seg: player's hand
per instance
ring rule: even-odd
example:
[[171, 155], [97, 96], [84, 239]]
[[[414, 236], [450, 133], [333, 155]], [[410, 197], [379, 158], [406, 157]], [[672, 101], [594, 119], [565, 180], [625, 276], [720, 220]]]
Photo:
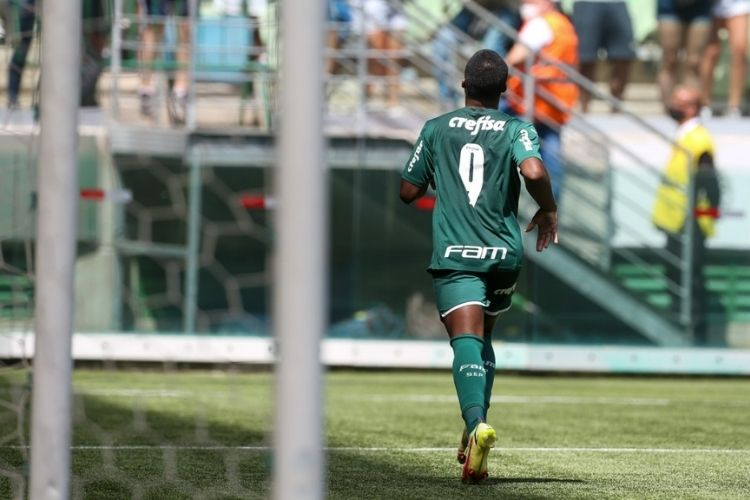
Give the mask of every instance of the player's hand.
[[557, 211], [542, 211], [541, 209], [536, 212], [525, 231], [530, 233], [536, 226], [538, 230], [536, 249], [540, 253], [552, 243], [558, 244], [557, 219]]

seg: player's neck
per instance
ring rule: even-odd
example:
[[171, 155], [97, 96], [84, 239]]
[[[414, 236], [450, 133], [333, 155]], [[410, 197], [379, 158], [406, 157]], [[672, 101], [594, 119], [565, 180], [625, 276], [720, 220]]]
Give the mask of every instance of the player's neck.
[[498, 109], [499, 105], [499, 100], [486, 101], [482, 101], [472, 98], [465, 98], [465, 107], [476, 107], [494, 109]]

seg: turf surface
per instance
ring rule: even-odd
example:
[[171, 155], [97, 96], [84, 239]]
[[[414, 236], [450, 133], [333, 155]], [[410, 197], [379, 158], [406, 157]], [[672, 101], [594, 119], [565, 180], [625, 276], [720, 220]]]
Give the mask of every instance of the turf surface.
[[[484, 484], [468, 486], [459, 482], [460, 469], [453, 455], [462, 428], [449, 372], [335, 372], [327, 375], [327, 497], [336, 499], [539, 498], [750, 498], [750, 380], [724, 379], [497, 376], [489, 421], [498, 430], [499, 440], [490, 458], [490, 477]], [[268, 448], [271, 416], [272, 378], [268, 373], [95, 371], [75, 371], [75, 425], [73, 457], [73, 497], [88, 499], [268, 498], [270, 494], [271, 453]], [[21, 371], [0, 374], [0, 498], [25, 498], [28, 432], [18, 421], [28, 424], [28, 415], [23, 414], [26, 378]]]

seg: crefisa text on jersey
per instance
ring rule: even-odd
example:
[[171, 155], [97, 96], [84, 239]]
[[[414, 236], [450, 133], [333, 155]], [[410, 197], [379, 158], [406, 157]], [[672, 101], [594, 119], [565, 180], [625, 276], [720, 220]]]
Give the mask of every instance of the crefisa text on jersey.
[[480, 130], [502, 132], [507, 121], [501, 120], [495, 120], [485, 114], [476, 120], [472, 120], [461, 117], [452, 117], [449, 122], [449, 128], [464, 128], [472, 133], [469, 135], [477, 135]]
[[419, 144], [415, 150], [412, 158], [408, 166], [407, 171], [410, 172], [413, 170], [414, 166], [419, 159], [423, 146], [423, 140], [421, 140]]
[[504, 247], [488, 247], [465, 245], [451, 245], [446, 248], [444, 256], [446, 258], [450, 257], [452, 253], [459, 253], [461, 258], [482, 260], [488, 258], [493, 260], [497, 258], [500, 253], [500, 260], [504, 260], [507, 255], [508, 249]]

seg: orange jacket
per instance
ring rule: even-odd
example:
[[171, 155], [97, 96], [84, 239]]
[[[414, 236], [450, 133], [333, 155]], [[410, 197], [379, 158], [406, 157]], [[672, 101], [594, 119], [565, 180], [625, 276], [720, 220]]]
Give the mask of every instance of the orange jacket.
[[[535, 78], [535, 89], [543, 89], [556, 99], [548, 99], [539, 95], [538, 90], [535, 94], [534, 105], [534, 120], [542, 122], [552, 121], [557, 124], [564, 124], [570, 119], [569, 111], [577, 101], [579, 93], [578, 85], [570, 81], [562, 70], [551, 64], [546, 63], [545, 60], [559, 61], [575, 68], [578, 63], [578, 38], [573, 26], [566, 16], [556, 11], [546, 13], [542, 16], [550, 26], [553, 33], [553, 41], [541, 49], [535, 63], [531, 67], [529, 73]], [[512, 109], [520, 115], [524, 115], [523, 94], [523, 79], [513, 76], [508, 79], [508, 91], [507, 98]]]

